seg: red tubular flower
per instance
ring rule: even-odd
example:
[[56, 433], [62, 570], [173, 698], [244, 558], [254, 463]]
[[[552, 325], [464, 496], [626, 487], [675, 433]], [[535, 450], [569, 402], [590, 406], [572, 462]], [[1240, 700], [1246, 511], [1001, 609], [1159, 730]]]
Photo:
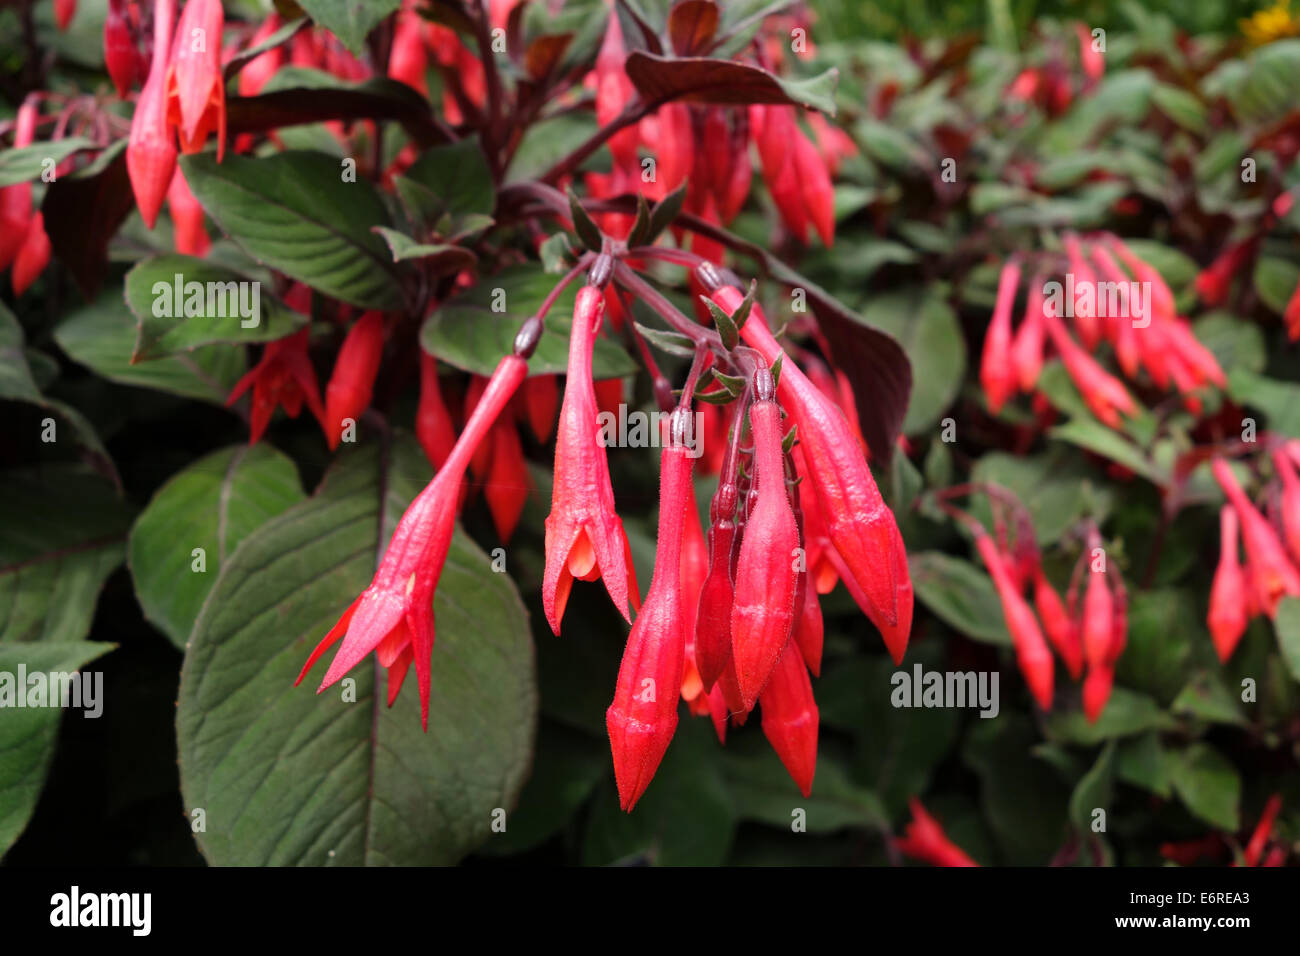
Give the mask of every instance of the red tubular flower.
[[673, 102], [660, 107], [656, 114], [657, 126], [656, 151], [658, 158], [654, 181], [655, 187], [653, 198], [661, 198], [672, 192], [686, 180], [692, 168], [694, 160], [694, 136], [688, 107], [683, 103]]
[[804, 796], [810, 796], [816, 767], [819, 715], [805, 663], [797, 646], [792, 642], [786, 646], [759, 698], [761, 705], [761, 724], [764, 734]]
[[809, 216], [811, 211], [800, 178], [801, 162], [796, 158], [799, 151], [798, 140], [804, 138], [795, 121], [793, 107], [756, 105], [749, 108], [751, 130], [758, 148], [764, 178], [781, 219], [791, 234], [801, 243], [806, 243]]
[[1111, 592], [1104, 571], [1089, 571], [1084, 600], [1082, 623], [1082, 638], [1084, 655], [1090, 668], [1105, 666], [1109, 659], [1112, 640], [1114, 618]]
[[521, 515], [532, 486], [532, 481], [515, 424], [508, 419], [503, 419], [493, 427], [490, 439], [492, 448], [490, 465], [486, 478], [484, 494], [499, 537], [504, 543], [509, 541]]
[[1271, 837], [1273, 828], [1282, 805], [1282, 797], [1280, 793], [1274, 793], [1268, 800], [1255, 829], [1247, 845], [1243, 851], [1243, 861], [1246, 866], [1255, 866], [1259, 864], [1264, 848]]
[[1234, 508], [1229, 503], [1220, 510], [1220, 556], [1211, 587], [1207, 625], [1220, 660], [1225, 663], [1231, 655], [1244, 632], [1248, 624], [1246, 585], [1238, 554], [1239, 519]]
[[894, 838], [895, 846], [906, 855], [943, 867], [971, 867], [979, 865], [949, 839], [936, 819], [931, 816], [916, 797], [911, 797], [909, 804], [913, 820], [906, 826], [904, 838]]
[[800, 184], [802, 196], [811, 222], [825, 246], [832, 247], [834, 240], [834, 194], [830, 176], [825, 161], [814, 145], [796, 125], [793, 149], [794, 170]]
[[367, 311], [350, 329], [338, 354], [332, 375], [326, 389], [326, 409], [327, 437], [331, 450], [337, 449], [349, 419], [354, 423], [369, 406], [382, 355], [384, 338], [384, 319], [379, 311]]
[[1043, 311], [1045, 307], [1045, 298], [1043, 292], [1046, 276], [1040, 273], [1034, 277], [1029, 287], [1026, 308], [1019, 328], [1016, 332], [1011, 347], [1011, 364], [1015, 374], [1015, 378], [1021, 390], [1028, 392], [1034, 390], [1043, 364], [1044, 332]]
[[1098, 720], [1113, 689], [1114, 667], [1110, 664], [1101, 664], [1090, 667], [1083, 683], [1083, 702], [1085, 717], [1089, 723], [1094, 723]]
[[1172, 320], [1178, 315], [1173, 293], [1158, 270], [1132, 252], [1118, 236], [1111, 235], [1106, 238], [1110, 246], [1139, 282], [1148, 283], [1151, 291], [1151, 317], [1153, 321]]
[[[608, 18], [607, 26], [595, 64], [595, 111], [598, 125], [605, 127], [614, 122], [625, 107], [635, 96], [635, 90], [622, 65], [627, 55], [618, 14], [612, 13]], [[637, 167], [638, 131], [636, 125], [630, 125], [611, 136], [608, 142], [616, 167]]]
[[124, 98], [133, 84], [143, 77], [138, 74], [139, 56], [130, 24], [126, 0], [109, 0], [103, 33], [105, 65], [119, 97]]
[[676, 729], [678, 702], [684, 663], [685, 635], [681, 589], [681, 545], [693, 462], [681, 441], [688, 412], [681, 408], [673, 415], [672, 436], [661, 452], [660, 506], [655, 567], [646, 600], [632, 627], [620, 667], [614, 698], [606, 715], [621, 808], [629, 813], [650, 783]]
[[1291, 342], [1300, 341], [1300, 282], [1292, 293], [1284, 312], [1284, 322], [1288, 337]]
[[[27, 181], [0, 188], [0, 269], [6, 268], [15, 261], [23, 247], [33, 215], [32, 184]], [[38, 113], [37, 100], [29, 95], [19, 107], [15, 119], [13, 147], [17, 149], [31, 145], [34, 139]]]
[[1271, 618], [1276, 614], [1277, 606], [1284, 595], [1300, 595], [1300, 574], [1290, 562], [1281, 543], [1271, 525], [1249, 500], [1237, 482], [1226, 462], [1216, 457], [1211, 466], [1216, 479], [1240, 518], [1244, 545], [1252, 577], [1250, 586], [1255, 590], [1264, 612]]
[[187, 154], [199, 152], [212, 132], [216, 130], [218, 162], [223, 157], [226, 131], [225, 85], [222, 77], [221, 46], [224, 17], [220, 0], [188, 0], [178, 23], [167, 84], [168, 122], [176, 125], [181, 151]]
[[1084, 23], [1076, 22], [1074, 26], [1079, 42], [1079, 50], [1081, 65], [1087, 81], [1085, 88], [1091, 88], [1100, 80], [1104, 73], [1104, 55], [1093, 46], [1093, 38], [1091, 32]]
[[325, 410], [321, 402], [316, 376], [308, 356], [309, 328], [303, 328], [288, 337], [267, 343], [260, 362], [241, 378], [232, 390], [225, 404], [230, 405], [251, 387], [253, 391], [250, 422], [250, 444], [255, 444], [265, 431], [275, 407], [282, 404], [290, 417], [297, 417], [304, 401], [328, 434]]
[[730, 656], [732, 640], [731, 623], [734, 586], [731, 571], [731, 555], [736, 532], [735, 517], [738, 491], [735, 483], [723, 480], [710, 503], [710, 526], [707, 536], [709, 556], [709, 569], [701, 589], [695, 632], [696, 662], [705, 690], [711, 691], [726, 669]]
[[1050, 710], [1053, 693], [1053, 658], [1031, 609], [1015, 586], [993, 539], [987, 533], [979, 533], [975, 539], [976, 546], [995, 586], [1001, 603], [1005, 621], [1012, 638], [1020, 669], [1032, 694], [1044, 710]]
[[77, 7], [77, 0], [54, 0], [54, 8], [56, 24], [60, 31], [66, 31], [75, 14]]
[[473, 449], [480, 443], [525, 376], [528, 362], [517, 355], [502, 358], [484, 395], [443, 468], [409, 506], [400, 519], [372, 581], [313, 650], [295, 683], [296, 687], [319, 658], [342, 637], [343, 642], [327, 670], [317, 694], [336, 682], [372, 651], [377, 651], [379, 663], [388, 669], [388, 703], [392, 706], [410, 664], [414, 663], [421, 702], [423, 728], [427, 731], [431, 678], [431, 655], [435, 634], [432, 600], [454, 530], [458, 490]]
[[1044, 314], [1044, 322], [1060, 355], [1067, 372], [1089, 408], [1098, 419], [1113, 428], [1120, 427], [1119, 413], [1130, 414], [1136, 413], [1136, 405], [1124, 386], [1106, 371], [1071, 339], [1060, 320], [1048, 310]]
[[202, 207], [192, 193], [181, 170], [177, 167], [168, 191], [167, 199], [174, 226], [174, 242], [176, 250], [180, 254], [200, 257], [205, 256], [212, 244], [204, 226], [204, 215]]
[[388, 76], [428, 95], [427, 70], [427, 56], [423, 33], [423, 19], [412, 9], [403, 9], [397, 14], [388, 66]]
[[749, 513], [741, 542], [731, 619], [732, 651], [740, 692], [746, 711], [751, 709], [789, 642], [794, 623], [796, 578], [792, 560], [799, 543], [798, 531], [785, 486], [780, 411], [772, 396], [774, 389], [769, 371], [762, 369], [755, 376], [757, 396], [749, 411], [754, 449], [754, 479], [758, 488], [757, 502]]
[[1281, 519], [1285, 541], [1292, 557], [1296, 562], [1300, 562], [1300, 477], [1297, 473], [1297, 466], [1284, 448], [1277, 448], [1273, 454], [1273, 461], [1282, 486], [1281, 505]]
[[421, 391], [416, 417], [416, 436], [435, 471], [439, 469], [450, 453], [456, 438], [451, 416], [443, 400], [439, 386], [436, 358], [421, 350]]
[[1083, 652], [1077, 624], [1069, 615], [1060, 597], [1039, 567], [1035, 575], [1035, 605], [1045, 633], [1051, 644], [1064, 661], [1072, 678], [1077, 681], [1083, 673]]
[[697, 612], [704, 583], [710, 571], [709, 553], [700, 519], [694, 487], [692, 483], [686, 506], [681, 558], [681, 597], [684, 616], [685, 642], [685, 657], [681, 693], [684, 700], [693, 704], [692, 711], [699, 713], [699, 706], [703, 704], [703, 712], [707, 712], [707, 702], [697, 662], [695, 645], [698, 620]]
[[558, 379], [556, 375], [534, 375], [526, 379], [520, 394], [527, 420], [534, 435], [539, 442], [546, 442], [555, 426], [556, 416], [560, 401]]
[[[780, 400], [795, 422], [809, 481], [826, 532], [847, 574], [842, 574], [862, 609], [879, 629], [895, 662], [900, 664], [906, 649], [912, 614], [912, 593], [906, 555], [893, 514], [884, 502], [849, 425], [833, 401], [819, 391], [792, 360], [783, 361], [778, 390]], [[761, 353], [770, 365], [784, 354], [769, 330], [761, 309], [755, 304], [741, 332], [747, 343]], [[702, 268], [699, 275], [716, 303], [734, 314], [744, 298], [738, 289], [721, 284], [714, 270]]]
[[1068, 232], [1061, 239], [1068, 258], [1070, 271], [1074, 277], [1074, 289], [1087, 288], [1093, 290], [1093, 307], [1080, 309], [1076, 306], [1074, 310], [1074, 322], [1075, 328], [1084, 347], [1089, 350], [1094, 350], [1101, 339], [1103, 328], [1096, 314], [1096, 276], [1089, 265], [1077, 236]]
[[170, 184], [176, 165], [177, 153], [172, 132], [169, 128], [167, 100], [169, 73], [169, 52], [171, 48], [175, 0], [155, 0], [153, 58], [148, 77], [136, 103], [126, 152], [128, 172], [137, 204], [146, 226], [152, 230]]
[[1232, 280], [1245, 266], [1249, 259], [1253, 257], [1261, 241], [1259, 235], [1253, 235], [1230, 245], [1208, 266], [1198, 274], [1194, 284], [1198, 295], [1205, 304], [1211, 306], [1219, 305], [1225, 299]]
[[[285, 56], [283, 47], [277, 47], [259, 55], [243, 66], [238, 77], [239, 94], [244, 97], [257, 95], [284, 62]], [[254, 47], [266, 40], [283, 25], [282, 21], [278, 13], [272, 12], [254, 33], [249, 42], [250, 47]]]
[[980, 378], [991, 411], [996, 415], [1016, 390], [1016, 372], [1012, 355], [1012, 311], [1021, 274], [1019, 262], [1012, 258], [1001, 269], [993, 315], [986, 332], [982, 355]]
[[580, 289], [575, 304], [565, 391], [557, 430], [552, 509], [545, 523], [545, 567], [543, 583], [543, 604], [548, 622], [557, 636], [574, 577], [589, 581], [601, 577], [615, 606], [627, 620], [629, 597], [636, 608], [639, 598], [628, 540], [615, 508], [605, 449], [601, 446], [595, 394], [592, 378], [592, 353], [604, 306], [603, 291], [590, 285]]
[[819, 676], [824, 642], [824, 623], [816, 589], [809, 573], [805, 572], [801, 577], [797, 610], [799, 615], [794, 627], [794, 636], [808, 670], [815, 676]]
[[1175, 317], [1172, 321], [1165, 324], [1162, 330], [1167, 341], [1174, 351], [1189, 368], [1198, 382], [1209, 382], [1221, 388], [1226, 388], [1227, 382], [1226, 377], [1214, 354], [1198, 340], [1185, 320]]
[[22, 295], [26, 290], [44, 270], [50, 260], [52, 249], [50, 241], [43, 224], [43, 212], [37, 211], [28, 222], [24, 240], [14, 261], [11, 277], [12, 285], [15, 295]]

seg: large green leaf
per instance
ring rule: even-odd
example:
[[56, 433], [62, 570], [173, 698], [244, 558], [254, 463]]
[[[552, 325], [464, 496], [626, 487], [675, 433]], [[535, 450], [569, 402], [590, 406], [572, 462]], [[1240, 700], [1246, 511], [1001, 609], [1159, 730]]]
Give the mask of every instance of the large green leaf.
[[1297, 286], [1300, 281], [1300, 267], [1284, 259], [1262, 255], [1256, 262], [1253, 278], [1254, 286], [1261, 300], [1276, 313], [1283, 314], [1292, 297], [1296, 294]]
[[[731, 744], [726, 749], [723, 762], [728, 784], [741, 818], [789, 830], [797, 819], [809, 833], [830, 833], [850, 827], [877, 830], [888, 827], [888, 815], [878, 796], [872, 791], [854, 784], [847, 776], [843, 768], [823, 753], [819, 755], [812, 795], [806, 798], [802, 796], [777, 756], [765, 742], [752, 738], [737, 743], [752, 744], [747, 747]], [[804, 811], [797, 818], [795, 811]]]
[[672, 741], [648, 789], [630, 814], [621, 811], [611, 768], [590, 809], [582, 852], [584, 863], [591, 865], [646, 862], [666, 866], [717, 866], [724, 862], [736, 828], [736, 809], [715, 756], [718, 744], [709, 721], [682, 716]]
[[491, 215], [495, 201], [493, 185], [485, 158], [476, 139], [468, 138], [456, 143], [427, 150], [405, 171], [404, 176], [426, 188], [445, 205], [446, 211], [457, 217], [469, 215]]
[[893, 293], [869, 299], [859, 310], [868, 320], [893, 336], [903, 348], [912, 365], [914, 386], [903, 425], [903, 432], [912, 435], [931, 429], [955, 398], [960, 388], [967, 362], [966, 347], [956, 315], [950, 306], [937, 296], [924, 294], [920, 289]]
[[197, 258], [169, 254], [143, 260], [128, 272], [125, 282], [125, 300], [138, 321], [137, 337], [132, 360], [137, 362], [183, 352], [214, 343], [257, 343], [286, 337], [309, 318], [288, 308], [259, 283], [230, 269]]
[[1208, 744], [1198, 742], [1175, 754], [1170, 763], [1171, 782], [1176, 793], [1191, 812], [1216, 828], [1229, 832], [1236, 832], [1240, 826], [1239, 810], [1241, 791], [1241, 778], [1235, 767], [1221, 754]]
[[[288, 458], [265, 444], [225, 448], [209, 455], [174, 475], [157, 493], [137, 519], [130, 533], [128, 559], [138, 598], [146, 616], [182, 650], [203, 603], [217, 579], [219, 571], [240, 542], [261, 525], [304, 498], [295, 464]], [[196, 565], [195, 549], [202, 549], [202, 565]]]
[[1245, 68], [1229, 97], [1230, 104], [1239, 118], [1247, 122], [1263, 124], [1280, 118], [1295, 108], [1295, 78], [1300, 69], [1300, 39], [1283, 39], [1262, 47], [1245, 60]]
[[86, 638], [98, 595], [107, 576], [121, 562], [130, 513], [110, 482], [85, 468], [73, 465], [45, 465], [40, 469], [0, 472], [0, 625], [0, 642], [31, 642], [72, 643]]
[[299, 5], [304, 9], [314, 22], [334, 33], [355, 55], [363, 52], [365, 38], [382, 20], [401, 6], [400, 0], [299, 0]]
[[131, 362], [136, 336], [136, 325], [119, 292], [115, 290], [106, 293], [95, 302], [73, 313], [54, 330], [55, 340], [72, 359], [90, 368], [103, 377], [123, 384], [155, 389], [224, 406], [228, 394], [246, 369], [244, 349], [225, 345], [205, 346], [190, 352], [135, 364]]
[[1009, 647], [1012, 643], [1003, 615], [1000, 601], [989, 575], [969, 562], [937, 551], [928, 551], [909, 555], [909, 567], [916, 596], [926, 607], [958, 632], [980, 641]]
[[255, 258], [327, 295], [364, 308], [395, 309], [404, 304], [404, 283], [411, 274], [406, 265], [396, 262], [372, 227], [392, 225], [385, 205], [372, 184], [362, 178], [344, 182], [344, 169], [339, 160], [318, 152], [287, 151], [260, 158], [228, 156], [220, 164], [210, 152], [181, 157], [184, 174], [194, 194], [217, 225]]
[[114, 473], [112, 462], [93, 426], [78, 409], [68, 404], [45, 396], [33, 376], [28, 354], [24, 349], [24, 338], [21, 326], [5, 306], [0, 303], [0, 399], [16, 401], [36, 406], [64, 420], [72, 429], [77, 442], [110, 473]]
[[[64, 708], [49, 706], [16, 708], [11, 700], [5, 704], [4, 718], [0, 722], [0, 856], [7, 852], [26, 826], [35, 807], [53, 756]], [[113, 648], [112, 643], [68, 642], [29, 644], [0, 644], [0, 680], [15, 682], [12, 691], [25, 696], [27, 688], [16, 683], [20, 665], [27, 675], [74, 672]]]
[[[425, 351], [453, 366], [480, 375], [490, 375], [502, 357], [512, 351], [514, 338], [523, 322], [536, 312], [558, 279], [544, 272], [539, 265], [511, 267], [484, 279], [463, 294], [444, 303], [429, 316], [421, 330], [421, 343]], [[577, 284], [573, 283], [559, 296], [546, 318], [546, 329], [529, 364], [529, 374], [563, 373], [567, 368], [568, 338]], [[637, 367], [625, 351], [608, 338], [596, 339], [592, 372], [596, 379], [616, 378], [634, 373]]]
[[[403, 509], [430, 475], [418, 447], [403, 437], [385, 452], [363, 445], [341, 455], [313, 496], [251, 533], [227, 561], [195, 624], [182, 671], [177, 724], [183, 798], [188, 811], [203, 809], [207, 829], [197, 834], [201, 849], [213, 864], [450, 864], [489, 838], [496, 810], [510, 811], [528, 772], [537, 713], [533, 652], [525, 613], [510, 579], [492, 572], [487, 556], [460, 533], [454, 538], [434, 602], [437, 625], [428, 734], [421, 733], [418, 696], [413, 685], [405, 688], [391, 710], [383, 705], [386, 682], [372, 656], [349, 675], [356, 685], [337, 685], [318, 697], [310, 685], [323, 675], [323, 663], [296, 689], [292, 684], [309, 652], [371, 578], [377, 557]], [[356, 701], [344, 699], [350, 686]]]

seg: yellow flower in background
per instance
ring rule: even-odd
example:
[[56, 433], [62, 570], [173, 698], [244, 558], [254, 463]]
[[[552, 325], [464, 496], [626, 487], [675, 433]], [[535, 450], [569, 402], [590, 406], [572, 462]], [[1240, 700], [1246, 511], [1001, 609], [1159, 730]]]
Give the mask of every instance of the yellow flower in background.
[[1284, 37], [1300, 35], [1300, 17], [1293, 16], [1290, 10], [1290, 0], [1281, 0], [1274, 7], [1255, 12], [1251, 18], [1239, 21], [1241, 31], [1253, 45], [1262, 45]]

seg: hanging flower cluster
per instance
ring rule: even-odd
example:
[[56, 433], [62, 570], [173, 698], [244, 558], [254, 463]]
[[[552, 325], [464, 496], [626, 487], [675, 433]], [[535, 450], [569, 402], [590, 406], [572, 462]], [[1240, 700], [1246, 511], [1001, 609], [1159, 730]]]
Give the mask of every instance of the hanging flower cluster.
[[[477, 396], [458, 438], [427, 362], [417, 423], [421, 440], [439, 472], [401, 519], [373, 581], [311, 654], [299, 681], [327, 649], [342, 641], [320, 687], [329, 687], [373, 650], [387, 670], [390, 703], [413, 661], [426, 724], [430, 689], [428, 666], [434, 631], [431, 602], [462, 496], [462, 482], [479, 454], [503, 455], [492, 435], [517, 427], [504, 413], [520, 388], [548, 310], [564, 286], [586, 269], [587, 282], [576, 294], [564, 392], [558, 418], [551, 513], [546, 520], [543, 608], [557, 636], [574, 582], [600, 580], [615, 606], [632, 624], [606, 720], [622, 807], [630, 811], [650, 783], [676, 729], [679, 698], [697, 715], [710, 715], [721, 740], [729, 720], [742, 724], [757, 704], [762, 711], [762, 729], [802, 792], [810, 793], [815, 769], [819, 717], [808, 672], [819, 672], [822, 631], [817, 593], [831, 590], [838, 575], [882, 635], [896, 662], [905, 653], [912, 615], [912, 593], [904, 545], [893, 515], [880, 496], [856, 431], [836, 403], [788, 357], [770, 331], [761, 307], [709, 263], [686, 252], [645, 248], [584, 255], [522, 329], [515, 347]], [[693, 363], [679, 400], [657, 386], [669, 423], [662, 442], [658, 539], [654, 574], [642, 605], [627, 537], [615, 505], [592, 373], [592, 355], [612, 288], [620, 299], [638, 299], [659, 313], [692, 349]], [[718, 491], [711, 502], [708, 535], [700, 525], [692, 478], [698, 443], [712, 438], [693, 434], [691, 409], [697, 400], [730, 406]], [[628, 264], [656, 256], [694, 266], [693, 279], [706, 293], [718, 329], [709, 330], [677, 310]], [[335, 371], [339, 394], [358, 394], [371, 369], [367, 349], [347, 342], [339, 365], [355, 363], [361, 372]], [[656, 381], [666, 385], [646, 351]]]
[[[1116, 664], [1128, 641], [1127, 592], [1119, 571], [1107, 557], [1096, 523], [1088, 522], [1077, 532], [1082, 544], [1064, 601], [1044, 572], [1031, 518], [1025, 506], [1007, 489], [989, 482], [951, 487], [934, 494], [937, 505], [971, 532], [975, 546], [996, 590], [1022, 675], [1034, 699], [1044, 711], [1052, 710], [1054, 695], [1054, 650], [1075, 682], [1082, 678], [1082, 706], [1089, 723], [1098, 720], [1112, 692]], [[985, 494], [993, 510], [995, 533], [991, 535], [974, 517], [951, 504], [951, 499], [975, 493]], [[1032, 593], [1033, 607], [1024, 595]]]
[[1105, 343], [1129, 385], [1176, 391], [1190, 412], [1201, 411], [1201, 389], [1226, 386], [1226, 378], [1214, 355], [1195, 337], [1188, 322], [1179, 316], [1172, 291], [1156, 269], [1130, 250], [1120, 238], [1111, 234], [1084, 237], [1069, 232], [1060, 236], [1060, 253], [1036, 255], [1021, 323], [1013, 329], [1013, 313], [1026, 261], [1015, 255], [1002, 267], [993, 314], [984, 341], [979, 377], [990, 409], [996, 414], [1016, 393], [1035, 391], [1050, 344], [1091, 412], [1109, 427], [1120, 428], [1123, 418], [1136, 415], [1138, 408], [1127, 386], [1093, 357]]
[[[1270, 455], [1260, 456], [1259, 465], [1272, 465], [1272, 479], [1262, 488], [1270, 518], [1251, 501], [1225, 458], [1215, 458], [1210, 467], [1227, 500], [1220, 512], [1220, 554], [1211, 589], [1207, 623], [1221, 662], [1229, 660], [1251, 619], [1263, 614], [1273, 619], [1283, 597], [1300, 595], [1300, 440], [1277, 441]], [[1240, 564], [1240, 544], [1244, 545], [1245, 565]]]

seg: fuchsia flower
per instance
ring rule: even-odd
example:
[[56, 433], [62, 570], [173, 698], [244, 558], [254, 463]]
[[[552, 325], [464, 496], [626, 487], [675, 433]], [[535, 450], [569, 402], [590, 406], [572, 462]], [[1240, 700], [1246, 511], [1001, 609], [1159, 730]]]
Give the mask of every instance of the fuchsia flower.
[[155, 0], [153, 57], [147, 79], [136, 103], [126, 152], [128, 172], [138, 207], [147, 228], [153, 228], [173, 177], [178, 154], [168, 120], [169, 55], [171, 47], [175, 0]]
[[436, 358], [421, 350], [421, 387], [416, 419], [416, 436], [433, 468], [438, 470], [449, 455], [456, 439], [455, 431], [450, 414], [443, 400], [438, 381]]
[[252, 388], [250, 427], [250, 444], [254, 444], [261, 438], [277, 405], [283, 405], [290, 418], [296, 418], [305, 402], [328, 435], [326, 412], [321, 402], [316, 376], [308, 355], [309, 328], [305, 327], [290, 336], [266, 344], [260, 362], [238, 381], [225, 402], [231, 406], [247, 389]]
[[[783, 361], [778, 390], [779, 399], [798, 427], [798, 438], [808, 470], [806, 475], [836, 557], [843, 563], [841, 574], [852, 595], [880, 631], [895, 662], [900, 663], [905, 652], [912, 619], [912, 594], [905, 550], [893, 515], [884, 502], [847, 420], [832, 400], [819, 391], [793, 361]], [[770, 365], [785, 355], [767, 326], [761, 307], [754, 305], [740, 333], [748, 345], [760, 352]], [[723, 285], [713, 269], [701, 266], [697, 273], [716, 304], [734, 313], [744, 298], [738, 289]]]
[[325, 409], [326, 434], [331, 450], [337, 449], [349, 421], [355, 423], [370, 405], [374, 383], [378, 373], [384, 342], [384, 321], [382, 313], [375, 311], [366, 311], [349, 331], [337, 356], [333, 372], [326, 388]]
[[1000, 275], [994, 312], [986, 333], [983, 349], [980, 376], [990, 409], [995, 414], [999, 412], [1007, 400], [1016, 393], [1017, 377], [1012, 351], [1012, 311], [1020, 278], [1020, 265], [1014, 257], [1004, 265]]
[[226, 134], [225, 84], [222, 76], [221, 49], [224, 16], [220, 0], [188, 0], [178, 23], [167, 78], [167, 121], [175, 126], [182, 152], [188, 154], [200, 152], [210, 133], [217, 132], [217, 161], [223, 157]]
[[755, 376], [755, 400], [749, 410], [754, 447], [754, 480], [757, 486], [757, 499], [747, 518], [738, 559], [731, 616], [732, 655], [745, 711], [751, 710], [789, 643], [794, 623], [796, 584], [794, 557], [799, 544], [798, 531], [786, 488], [783, 459], [780, 411], [774, 400], [774, 388], [769, 370], [761, 369]]
[[687, 409], [680, 409], [673, 415], [670, 438], [661, 451], [660, 508], [655, 566], [650, 589], [630, 633], [620, 667], [614, 698], [606, 714], [621, 808], [629, 812], [647, 788], [676, 729], [678, 702], [684, 665], [685, 631], [681, 581], [681, 547], [693, 462], [683, 441], [688, 423]]
[[316, 693], [332, 685], [374, 650], [381, 665], [388, 669], [388, 704], [393, 704], [410, 666], [414, 664], [421, 703], [422, 726], [427, 732], [431, 679], [430, 659], [436, 633], [432, 600], [448, 552], [455, 523], [459, 487], [471, 457], [527, 373], [527, 360], [517, 355], [503, 357], [447, 461], [401, 517], [370, 585], [357, 597], [311, 653], [294, 685], [299, 684], [318, 659], [341, 638], [342, 642]]
[[819, 711], [815, 702], [807, 668], [798, 647], [791, 641], [782, 653], [759, 697], [762, 712], [761, 723], [764, 734], [805, 797], [810, 797], [815, 774], [819, 725]]
[[1300, 574], [1288, 559], [1282, 544], [1273, 528], [1244, 493], [1226, 462], [1220, 457], [1211, 462], [1214, 476], [1240, 518], [1243, 539], [1250, 572], [1250, 585], [1260, 600], [1261, 608], [1269, 617], [1273, 617], [1283, 596], [1300, 594]]
[[176, 168], [166, 197], [174, 226], [174, 242], [177, 253], [199, 257], [205, 256], [211, 246], [211, 240], [204, 226], [204, 212], [188, 185], [181, 170]]
[[895, 838], [895, 846], [906, 855], [943, 867], [968, 867], [979, 866], [964, 851], [949, 839], [936, 819], [931, 816], [916, 797], [911, 797], [909, 804], [913, 819], [907, 826], [904, 838]]
[[1235, 509], [1229, 503], [1220, 510], [1220, 556], [1211, 587], [1207, 624], [1220, 661], [1227, 662], [1248, 625], [1248, 605], [1245, 579], [1239, 560], [1238, 548], [1239, 522]]
[[578, 292], [571, 333], [567, 380], [557, 433], [552, 508], [545, 522], [545, 567], [543, 583], [543, 606], [549, 623], [557, 635], [574, 578], [588, 580], [602, 578], [613, 603], [627, 620], [629, 598], [634, 609], [640, 604], [629, 544], [615, 507], [605, 450], [601, 445], [595, 393], [592, 378], [592, 355], [604, 308], [603, 290], [587, 285]]

